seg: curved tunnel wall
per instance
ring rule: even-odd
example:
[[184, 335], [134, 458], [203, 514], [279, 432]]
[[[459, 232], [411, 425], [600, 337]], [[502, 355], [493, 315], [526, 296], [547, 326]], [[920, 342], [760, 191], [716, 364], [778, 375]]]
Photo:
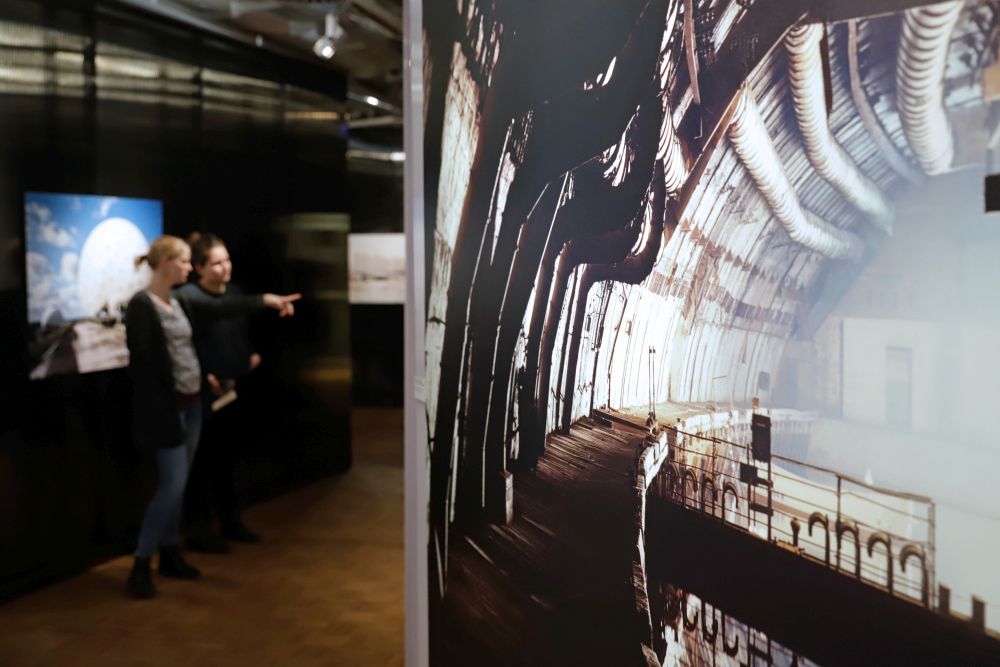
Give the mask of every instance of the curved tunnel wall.
[[[890, 226], [896, 188], [917, 158], [894, 103], [896, 59], [904, 19], [900, 13], [852, 22], [854, 41], [846, 23], [810, 26], [808, 73], [789, 57], [789, 32], [801, 14], [765, 15], [763, 5], [689, 0], [626, 0], [613, 8], [567, 3], [488, 5], [468, 1], [442, 4], [436, 17], [452, 15], [447, 24], [427, 26], [428, 79], [431, 83], [425, 149], [442, 162], [428, 181], [428, 221], [433, 232], [425, 352], [431, 493], [429, 554], [432, 584], [447, 606], [454, 549], [466, 548], [457, 536], [486, 522], [517, 523], [517, 495], [540, 467], [589, 429], [573, 426], [601, 406], [640, 412], [652, 402], [702, 403], [701, 409], [745, 408], [756, 395], [769, 408], [789, 340], [822, 323], [828, 288], [858, 275]], [[960, 78], [966, 40], [951, 40], [947, 78]], [[812, 83], [796, 110], [791, 71]], [[662, 228], [654, 263], [636, 262], [652, 246], [650, 235]], [[573, 26], [594, 39], [580, 40], [564, 27]], [[748, 30], [755, 30], [760, 43], [747, 43]], [[639, 265], [646, 276], [624, 271]], [[768, 165], [756, 160], [765, 148]]]
[[[775, 378], [787, 336], [796, 327], [808, 289], [823, 275], [828, 259], [790, 242], [730, 142], [726, 141], [712, 157], [705, 172], [711, 175], [698, 184], [682, 217], [681, 227], [665, 244], [652, 274], [639, 287], [613, 286], [599, 350], [594, 329], [582, 333], [587, 342], [580, 357], [573, 411], [574, 418], [589, 414], [592, 405], [619, 408], [649, 404], [650, 351], [656, 400], [745, 405], [755, 396], [770, 397], [760, 383], [762, 373]], [[777, 48], [749, 77], [750, 88], [798, 196], [807, 208], [851, 228], [864, 228], [861, 213], [812, 168], [796, 122], [786, 73], [787, 55]], [[847, 30], [833, 31], [830, 37], [835, 74], [831, 82], [834, 95], [829, 124], [832, 135], [870, 180], [885, 192], [899, 179], [867, 137], [854, 105], [847, 70]], [[593, 322], [600, 317], [602, 300], [595, 289], [586, 306]], [[552, 395], [562, 393], [553, 377]], [[557, 427], [553, 414], [547, 423], [550, 430]]]

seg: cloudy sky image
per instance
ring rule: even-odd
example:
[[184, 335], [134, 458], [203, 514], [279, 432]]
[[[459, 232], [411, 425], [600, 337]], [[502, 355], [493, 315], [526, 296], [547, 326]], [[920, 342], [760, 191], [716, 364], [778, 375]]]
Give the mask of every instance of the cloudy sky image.
[[[93, 274], [96, 258], [98, 269], [111, 263], [120, 263], [124, 266], [134, 258], [125, 256], [136, 243], [135, 238], [120, 243], [113, 231], [120, 230], [135, 237], [143, 236], [146, 244], [162, 233], [162, 203], [157, 201], [111, 197], [41, 193], [25, 193], [26, 261], [29, 323], [51, 323], [55, 320], [72, 321], [95, 315], [84, 308], [88, 303], [93, 310], [93, 295], [81, 294], [80, 279], [81, 254], [90, 234], [103, 223], [115, 220], [110, 225], [104, 224], [98, 234], [99, 244], [90, 243], [86, 252], [91, 253], [89, 273]], [[89, 275], [86, 285], [101, 284], [102, 275]]]

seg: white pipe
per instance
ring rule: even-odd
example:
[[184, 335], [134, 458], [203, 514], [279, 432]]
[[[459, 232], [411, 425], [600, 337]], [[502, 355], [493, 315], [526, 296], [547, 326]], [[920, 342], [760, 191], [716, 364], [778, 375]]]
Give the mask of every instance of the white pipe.
[[730, 138], [737, 153], [771, 207], [775, 216], [787, 231], [792, 240], [822, 254], [828, 258], [856, 262], [860, 260], [864, 245], [858, 236], [826, 222], [803, 207], [793, 187], [768, 133], [749, 89], [744, 85], [738, 94], [729, 133]]
[[891, 234], [895, 213], [894, 208], [875, 183], [862, 172], [852, 158], [836, 140], [831, 131], [827, 115], [821, 48], [825, 27], [821, 23], [794, 27], [788, 34], [785, 44], [789, 59], [789, 75], [795, 112], [809, 159], [817, 173], [824, 179], [853, 206], [867, 216], [878, 229]]
[[896, 87], [897, 105], [906, 138], [919, 164], [928, 175], [940, 174], [950, 169], [954, 154], [954, 140], [951, 124], [944, 106], [944, 79], [952, 33], [960, 17], [965, 2], [959, 0], [910, 10], [904, 13], [896, 69]]
[[673, 115], [665, 104], [663, 119], [660, 134], [657, 157], [663, 164], [667, 196], [673, 196], [680, 192], [686, 182], [688, 175], [682, 148], [673, 123]]
[[[683, 116], [677, 117], [677, 111], [670, 108], [669, 80], [670, 70], [676, 63], [671, 56], [672, 49], [668, 48], [661, 56], [660, 71], [660, 84], [663, 95], [663, 116], [656, 159], [663, 163], [667, 197], [673, 196], [680, 192], [689, 176], [682, 147], [675, 127]], [[667, 29], [664, 34], [664, 44], [669, 42], [682, 3], [672, 1], [667, 23]], [[685, 95], [689, 105], [692, 97], [693, 89], [690, 85]]]

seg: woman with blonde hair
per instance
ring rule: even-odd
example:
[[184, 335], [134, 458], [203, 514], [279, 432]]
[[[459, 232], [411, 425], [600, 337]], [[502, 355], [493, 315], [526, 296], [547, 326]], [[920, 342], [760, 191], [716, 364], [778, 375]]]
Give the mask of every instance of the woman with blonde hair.
[[147, 254], [135, 260], [137, 267], [145, 263], [153, 270], [149, 287], [134, 296], [128, 304], [125, 317], [130, 363], [128, 373], [133, 385], [133, 436], [138, 447], [154, 451], [159, 473], [159, 486], [144, 515], [133, 568], [127, 583], [128, 590], [138, 597], [151, 597], [155, 592], [150, 569], [150, 559], [159, 548], [160, 557], [158, 570], [161, 575], [185, 579], [197, 579], [201, 573], [183, 560], [179, 546], [179, 533], [188, 471], [197, 449], [202, 419], [201, 370], [193, 343], [191, 322], [195, 315], [227, 316], [252, 312], [263, 307], [274, 308], [282, 317], [294, 314], [294, 303], [302, 295], [280, 296], [273, 294], [244, 296], [219, 303], [192, 300], [172, 289], [186, 282], [192, 269], [190, 247], [182, 239], [165, 235], [153, 241]]

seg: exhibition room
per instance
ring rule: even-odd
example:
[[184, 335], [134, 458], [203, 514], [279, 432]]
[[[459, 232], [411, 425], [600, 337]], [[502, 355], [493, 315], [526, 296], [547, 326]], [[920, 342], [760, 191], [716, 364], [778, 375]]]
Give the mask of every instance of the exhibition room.
[[1000, 126], [1000, 3], [981, 0], [0, 0], [0, 665], [579, 667], [1000, 665]]
[[[381, 19], [364, 10], [331, 7], [247, 8], [230, 16], [228, 1], [207, 9], [175, 3], [0, 1], [0, 345], [0, 665], [215, 664], [403, 664], [402, 339], [402, 228], [401, 18], [391, 2]], [[135, 599], [130, 582], [145, 515], [162, 484], [160, 462], [138, 429], [168, 429], [141, 406], [142, 346], [133, 346], [135, 316], [128, 304], [156, 280], [156, 267], [134, 265], [164, 235], [186, 240], [194, 232], [222, 239], [207, 251], [229, 261], [227, 295], [301, 294], [293, 313], [254, 312], [225, 323], [218, 351], [202, 350], [199, 319], [191, 317], [202, 370], [218, 374], [223, 396], [204, 386], [202, 432], [184, 498], [183, 562], [201, 572], [196, 582], [163, 575], [160, 548], [152, 559], [153, 599]], [[327, 15], [343, 24], [335, 57], [320, 57], [312, 50], [327, 28]], [[210, 264], [193, 243], [189, 288], [202, 295], [202, 273]], [[372, 608], [385, 611], [380, 626], [368, 622]], [[303, 23], [299, 37], [287, 33], [296, 21]], [[236, 369], [212, 369], [235, 359]]]

